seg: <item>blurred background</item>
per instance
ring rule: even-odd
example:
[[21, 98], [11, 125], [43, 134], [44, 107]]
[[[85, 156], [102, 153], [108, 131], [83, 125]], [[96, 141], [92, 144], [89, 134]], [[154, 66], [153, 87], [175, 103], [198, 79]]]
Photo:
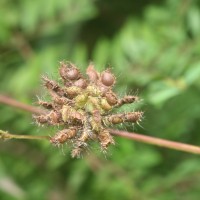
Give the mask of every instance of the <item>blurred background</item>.
[[[143, 100], [136, 105], [123, 106], [123, 111], [141, 110], [145, 112], [143, 120], [139, 126], [126, 125], [117, 128], [152, 136], [196, 145], [200, 145], [200, 1], [196, 0], [143, 0], [139, 1], [127, 0], [33, 0], [0, 0], [0, 93], [5, 94], [19, 101], [32, 105], [36, 105], [36, 95], [43, 96], [43, 91], [40, 78], [42, 74], [47, 74], [56, 80], [59, 61], [66, 60], [73, 62], [84, 72], [89, 62], [93, 60], [98, 70], [102, 70], [110, 66], [118, 78], [115, 90], [121, 96], [128, 94], [138, 94]], [[190, 200], [198, 200], [200, 195], [200, 160], [199, 156], [153, 146], [128, 140], [123, 138], [115, 137], [116, 145], [110, 148], [107, 156], [100, 153], [97, 146], [92, 147], [90, 153], [81, 159], [71, 159], [69, 150], [66, 145], [59, 149], [52, 146], [46, 141], [18, 141], [14, 140], [0, 141], [0, 199], [5, 200], [41, 200], [76, 200], [80, 199], [125, 200], [171, 200], [175, 199]], [[33, 123], [31, 113], [0, 104], [0, 129], [17, 134], [44, 135], [53, 135], [56, 130], [46, 127], [38, 127]]]

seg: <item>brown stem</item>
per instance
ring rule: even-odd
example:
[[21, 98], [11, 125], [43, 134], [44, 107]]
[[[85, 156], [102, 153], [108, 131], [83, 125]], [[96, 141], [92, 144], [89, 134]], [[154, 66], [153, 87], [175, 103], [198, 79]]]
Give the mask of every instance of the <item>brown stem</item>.
[[29, 105], [22, 103], [4, 95], [1, 95], [0, 93], [0, 103], [1, 103], [14, 107], [27, 111], [33, 113], [37, 114], [41, 114], [45, 113], [45, 111], [39, 108]]
[[190, 153], [199, 154], [200, 154], [200, 147], [177, 142], [161, 139], [153, 137], [143, 135], [136, 133], [129, 132], [116, 130], [111, 129], [109, 130], [111, 134], [119, 136], [133, 140], [140, 142], [146, 143], [154, 145], [168, 148], [173, 149]]
[[[123, 131], [111, 129], [109, 130], [111, 134], [116, 135], [122, 137], [140, 142], [146, 143], [154, 145], [168, 148], [195, 154], [200, 154], [200, 147], [177, 142], [156, 138], [136, 133], [131, 133], [124, 131]], [[29, 112], [40, 114], [44, 113], [45, 111], [33, 106], [27, 105], [23, 103], [21, 103], [15, 100], [10, 98], [3, 95], [0, 95], [0, 102], [11, 106], [19, 108], [25, 110]], [[23, 135], [21, 136], [17, 135], [17, 137], [13, 137], [15, 135], [11, 134], [13, 138], [27, 139], [31, 139], [32, 136], [28, 135]], [[33, 138], [38, 137], [42, 137], [40, 138], [36, 138], [39, 139], [50, 138], [47, 136], [33, 136]], [[0, 132], [1, 134], [2, 132], [2, 131]], [[0, 139], [2, 138], [1, 136]]]

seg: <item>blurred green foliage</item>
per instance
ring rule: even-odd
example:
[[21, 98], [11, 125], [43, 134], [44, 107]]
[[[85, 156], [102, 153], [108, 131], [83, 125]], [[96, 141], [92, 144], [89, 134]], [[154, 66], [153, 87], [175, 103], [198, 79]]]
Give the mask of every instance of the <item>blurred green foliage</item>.
[[[200, 40], [200, 2], [196, 0], [136, 1], [126, 0], [122, 1], [106, 0], [99, 1], [85, 0], [15, 0], [0, 0], [0, 91], [22, 102], [35, 105], [37, 94], [45, 96], [41, 87], [40, 75], [45, 73], [56, 79], [59, 60], [69, 60], [78, 65], [84, 72], [90, 60], [94, 61], [98, 69], [101, 70], [110, 65], [117, 76], [116, 90], [121, 96], [127, 93], [138, 94], [144, 100], [137, 105], [124, 107], [124, 110], [132, 110], [136, 107], [145, 111], [145, 117], [140, 127], [124, 126], [120, 128], [162, 138], [200, 145]], [[45, 141], [0, 141], [0, 199], [7, 200], [23, 199], [34, 200], [92, 199], [115, 200], [127, 199], [146, 200], [170, 200], [174, 199], [191, 200], [199, 200], [200, 192], [200, 157], [184, 153], [143, 144], [121, 138], [116, 138], [116, 146], [112, 147], [107, 157], [98, 152], [98, 147], [92, 147], [89, 154], [80, 160], [71, 159], [69, 150], [66, 146], [58, 150]], [[18, 134], [51, 135], [56, 131], [50, 128], [39, 128], [32, 123], [31, 114], [0, 104], [0, 128]]]

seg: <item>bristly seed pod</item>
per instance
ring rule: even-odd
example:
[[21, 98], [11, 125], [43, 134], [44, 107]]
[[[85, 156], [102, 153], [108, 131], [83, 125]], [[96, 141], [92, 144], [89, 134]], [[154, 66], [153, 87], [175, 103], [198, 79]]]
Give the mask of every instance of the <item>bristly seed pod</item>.
[[65, 143], [66, 142], [70, 139], [74, 137], [75, 136], [77, 131], [75, 127], [74, 129], [73, 127], [69, 129], [66, 129], [62, 130], [57, 133], [56, 134], [56, 135], [50, 138], [50, 141], [53, 145], [58, 146], [61, 144]]
[[70, 68], [66, 74], [66, 77], [70, 80], [77, 80], [79, 77], [79, 73], [77, 69], [75, 68], [71, 68], [71, 70]]
[[49, 121], [52, 122], [50, 123], [54, 125], [59, 124], [61, 116], [61, 114], [55, 111], [51, 111], [49, 114]]
[[80, 79], [74, 82], [74, 86], [84, 89], [86, 88], [88, 84], [87, 85], [87, 81], [83, 79]]
[[66, 63], [61, 62], [61, 66], [59, 70], [60, 76], [61, 76], [63, 80], [78, 80], [76, 79], [80, 78], [80, 74], [79, 71], [76, 66], [70, 63], [64, 64]]
[[116, 105], [118, 101], [117, 97], [115, 93], [111, 91], [106, 92], [103, 96], [105, 96], [107, 101], [111, 106]]
[[91, 62], [86, 71], [87, 76], [88, 74], [89, 79], [92, 83], [96, 83], [99, 78], [99, 74], [94, 68], [94, 66]]
[[46, 76], [42, 76], [42, 79], [44, 83], [44, 85], [48, 90], [56, 93], [57, 95], [62, 96], [64, 95], [64, 91], [62, 89], [59, 85], [59, 84], [52, 80], [51, 80]]
[[78, 95], [81, 94], [81, 88], [80, 88], [76, 86], [70, 86], [72, 87], [67, 87], [65, 88], [65, 92], [66, 96], [70, 99], [72, 99]]
[[63, 120], [65, 123], [76, 124], [77, 122], [82, 123], [84, 121], [84, 117], [81, 113], [81, 112], [76, 111], [75, 109], [67, 105], [64, 105], [61, 111], [62, 122]]
[[113, 139], [108, 130], [104, 129], [100, 131], [98, 135], [98, 138], [100, 142], [101, 148], [102, 151], [106, 153], [107, 149], [107, 147], [111, 144], [115, 144], [114, 140]]
[[53, 104], [51, 103], [39, 100], [38, 99], [38, 104], [42, 106], [46, 109], [53, 109]]
[[72, 157], [81, 157], [84, 152], [88, 150], [89, 142], [98, 141], [100, 145], [101, 150], [106, 153], [108, 146], [115, 143], [113, 138], [108, 131], [108, 127], [117, 124], [129, 122], [130, 123], [138, 123], [141, 121], [143, 113], [141, 112], [134, 112], [111, 114], [112, 110], [122, 106], [125, 104], [130, 104], [138, 101], [138, 96], [126, 96], [120, 100], [112, 89], [116, 80], [115, 76], [112, 74], [110, 68], [100, 73], [95, 70], [93, 64], [90, 64], [86, 70], [87, 78], [83, 76], [75, 65], [69, 62], [60, 62], [59, 73], [63, 84], [61, 85], [45, 76], [42, 77], [43, 82], [51, 98], [51, 102], [48, 102], [39, 100], [38, 104], [46, 109], [44, 113], [40, 115], [34, 115], [33, 117], [39, 126], [45, 124], [58, 127], [62, 129], [49, 139], [54, 146], [59, 146], [65, 143], [69, 143], [72, 144]]
[[126, 96], [122, 99], [118, 100], [118, 102], [116, 106], [118, 107], [123, 105], [124, 104], [128, 104], [138, 101], [139, 98], [136, 96]]
[[101, 101], [101, 106], [103, 110], [108, 111], [112, 109], [112, 107], [105, 98], [102, 98]]
[[33, 119], [35, 120], [38, 125], [42, 125], [48, 123], [49, 123], [48, 116], [40, 115], [42, 116], [33, 115]]

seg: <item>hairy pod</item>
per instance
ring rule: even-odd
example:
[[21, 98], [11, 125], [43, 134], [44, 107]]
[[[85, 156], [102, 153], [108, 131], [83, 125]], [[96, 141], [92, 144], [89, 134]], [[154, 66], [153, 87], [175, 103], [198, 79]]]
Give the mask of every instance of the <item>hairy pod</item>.
[[77, 131], [75, 127], [74, 129], [73, 127], [69, 129], [65, 129], [60, 131], [55, 134], [56, 135], [50, 138], [50, 142], [56, 146], [60, 146], [59, 145], [64, 143], [68, 141], [68, 140], [73, 138], [76, 134]]
[[106, 99], [109, 104], [113, 106], [114, 105], [116, 105], [118, 101], [117, 97], [115, 93], [111, 91], [106, 92], [103, 96], [106, 98]]
[[62, 119], [65, 122], [69, 122], [69, 121], [73, 123], [80, 122], [78, 123], [82, 122], [81, 123], [84, 121], [84, 117], [83, 114], [77, 111], [73, 108], [67, 105], [64, 105], [61, 111]]
[[102, 151], [106, 151], [108, 146], [111, 144], [115, 144], [114, 140], [113, 139], [108, 130], [104, 129], [100, 131], [98, 135], [98, 139], [99, 139]]
[[86, 88], [88, 84], [86, 80], [82, 78], [79, 79], [73, 83], [74, 86], [84, 89]]
[[60, 86], [59, 85], [59, 84], [52, 80], [51, 80], [46, 76], [42, 76], [42, 78], [44, 85], [47, 89], [56, 93], [57, 95], [61, 96], [65, 93], [64, 92]]
[[70, 104], [73, 102], [65, 97], [53, 96], [52, 100], [53, 100], [56, 105], [63, 105]]
[[143, 113], [144, 112], [127, 112], [129, 113], [116, 114], [110, 115], [106, 117], [105, 118], [105, 122], [108, 122], [113, 124], [117, 124], [125, 122], [129, 122], [136, 123], [140, 121], [142, 117]]
[[51, 111], [48, 116], [49, 118], [49, 120], [50, 124], [55, 125], [56, 124], [60, 124], [58, 123], [62, 120], [61, 115], [61, 114], [55, 111]]
[[88, 100], [85, 106], [86, 113], [87, 111], [89, 114], [93, 113], [94, 110], [98, 110], [102, 115], [103, 111], [101, 107], [99, 98], [90, 96], [88, 96]]
[[101, 83], [106, 86], [110, 87], [114, 85], [116, 77], [115, 79], [115, 77], [110, 71], [108, 68], [106, 71], [105, 69], [105, 71], [101, 73]]
[[70, 86], [72, 87], [66, 87], [65, 90], [66, 96], [71, 99], [72, 99], [78, 95], [81, 94], [81, 90], [82, 92], [81, 88], [74, 86]]
[[136, 112], [129, 112], [124, 115], [125, 121], [126, 122], [130, 122], [135, 123], [141, 121], [143, 114], [143, 112], [138, 112], [140, 111]]
[[92, 113], [92, 115], [89, 120], [90, 124], [91, 124], [92, 130], [99, 131], [101, 128], [102, 130], [101, 117], [101, 112], [100, 114], [99, 110], [94, 110]]
[[105, 122], [111, 124], [119, 124], [124, 122], [124, 115], [122, 114], [115, 114], [113, 115], [112, 115], [105, 117]]
[[53, 109], [53, 103], [51, 103], [44, 101], [39, 100], [38, 103], [38, 104], [42, 106], [46, 109]]
[[69, 62], [67, 63], [61, 62], [61, 66], [59, 70], [60, 76], [61, 76], [63, 80], [76, 80], [80, 78], [80, 73], [77, 67], [71, 63]]
[[38, 115], [40, 116], [36, 115], [33, 115], [33, 119], [38, 123], [36, 124], [42, 125], [48, 123], [48, 116], [44, 115]]
[[124, 104], [128, 104], [138, 101], [139, 98], [136, 96], [127, 96], [123, 97], [123, 98], [118, 100], [118, 102], [116, 106], [118, 107]]
[[101, 95], [101, 90], [100, 92], [99, 88], [92, 84], [93, 85], [89, 85], [86, 90], [90, 96], [96, 96], [97, 97]]
[[108, 111], [112, 109], [112, 107], [105, 98], [102, 98], [101, 101], [101, 107], [103, 110]]
[[86, 72], [86, 73], [88, 76], [91, 82], [92, 82], [96, 83], [99, 78], [99, 73], [94, 69], [94, 65], [92, 64], [90, 64], [87, 69]]
[[84, 107], [87, 102], [88, 97], [87, 93], [82, 93], [84, 94], [81, 94], [75, 97], [74, 102], [75, 100], [75, 106], [78, 108], [84, 108]]

